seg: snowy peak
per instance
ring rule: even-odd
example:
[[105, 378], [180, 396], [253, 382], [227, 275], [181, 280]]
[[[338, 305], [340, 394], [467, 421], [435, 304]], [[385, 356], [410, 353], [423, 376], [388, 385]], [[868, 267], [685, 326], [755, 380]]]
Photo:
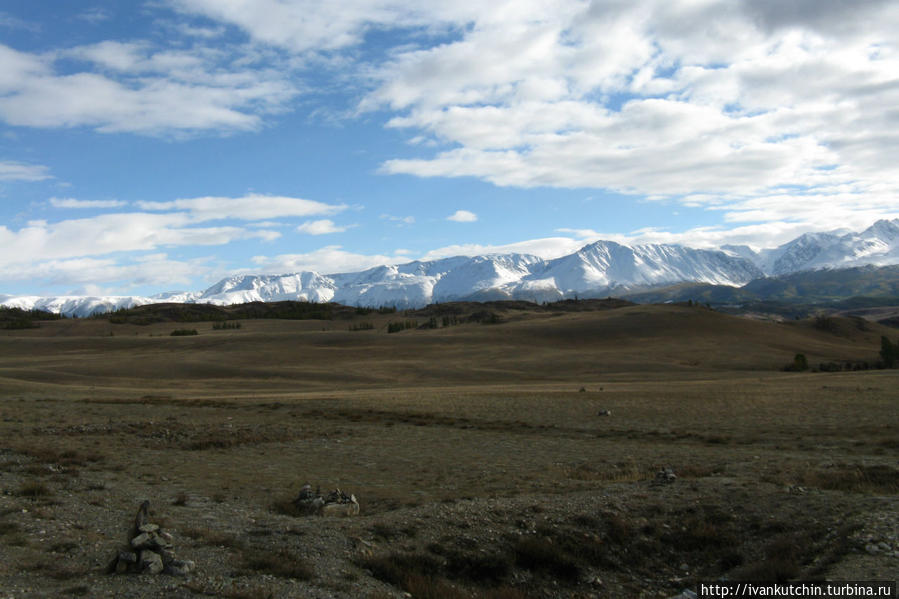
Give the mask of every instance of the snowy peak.
[[196, 301], [200, 303], [231, 304], [258, 301], [271, 301], [294, 300], [317, 302], [326, 302], [332, 299], [336, 290], [333, 281], [314, 272], [303, 272], [280, 275], [245, 275], [226, 278], [209, 288], [197, 297]]
[[684, 282], [739, 286], [767, 275], [781, 275], [811, 270], [899, 264], [899, 219], [878, 221], [860, 233], [839, 231], [805, 234], [779, 247], [757, 252], [746, 246], [723, 246], [721, 251], [695, 249], [678, 245], [652, 244], [629, 246], [609, 241], [593, 242], [566, 256], [550, 260], [523, 254], [496, 254], [467, 257], [463, 256], [374, 267], [360, 272], [325, 275], [312, 271], [274, 275], [242, 275], [227, 277], [202, 292], [170, 292], [150, 297], [124, 296], [97, 297], [71, 296], [49, 297], [0, 295], [0, 305], [83, 316], [151, 303], [168, 302], [227, 304], [280, 301], [336, 302], [348, 305], [373, 306], [419, 307], [430, 303], [463, 300], [520, 299], [539, 302], [574, 297], [602, 296]]
[[868, 265], [882, 266], [899, 263], [899, 219], [878, 221], [860, 233], [849, 232], [807, 233], [772, 250], [766, 250], [760, 253], [762, 269], [768, 274], [781, 275], [808, 270], [817, 270], [825, 268], [847, 268]]
[[563, 294], [580, 293], [666, 284], [688, 281], [730, 285], [741, 285], [764, 274], [745, 258], [730, 256], [722, 252], [687, 248], [681, 246], [653, 244], [630, 247], [612, 242], [598, 242], [583, 248], [574, 254], [549, 262], [547, 269], [539, 276], [544, 279], [552, 277]]

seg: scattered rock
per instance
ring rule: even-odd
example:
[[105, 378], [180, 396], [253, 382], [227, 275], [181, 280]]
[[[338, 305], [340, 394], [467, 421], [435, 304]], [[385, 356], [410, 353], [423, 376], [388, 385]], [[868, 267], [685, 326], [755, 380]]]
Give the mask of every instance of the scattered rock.
[[653, 482], [655, 484], [669, 484], [674, 483], [677, 477], [672, 468], [664, 468], [656, 473], [655, 478]]
[[598, 416], [610, 416], [612, 415], [612, 411], [607, 409], [603, 409], [598, 412]]
[[338, 489], [329, 492], [327, 496], [322, 496], [318, 488], [313, 493], [311, 483], [303, 485], [297, 497], [293, 502], [297, 512], [303, 515], [342, 516], [354, 516], [359, 514], [360, 506], [354, 494], [348, 495]]

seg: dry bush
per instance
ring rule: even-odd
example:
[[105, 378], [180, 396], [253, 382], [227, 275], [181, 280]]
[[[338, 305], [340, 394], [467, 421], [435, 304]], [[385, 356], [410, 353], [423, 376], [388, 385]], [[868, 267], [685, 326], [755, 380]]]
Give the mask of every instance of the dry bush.
[[242, 556], [245, 570], [271, 575], [282, 578], [287, 578], [306, 581], [314, 578], [314, 569], [307, 561], [290, 550], [282, 547], [273, 551], [254, 547], [243, 547]]
[[181, 531], [185, 536], [208, 546], [214, 546], [235, 549], [239, 549], [244, 546], [236, 535], [221, 531], [217, 531], [207, 528], [188, 528]]
[[16, 493], [19, 496], [34, 499], [41, 497], [47, 497], [52, 495], [51, 491], [45, 484], [33, 481], [29, 481], [22, 484]]
[[5, 522], [0, 522], [0, 536], [11, 535], [20, 531], [20, 527], [17, 523], [13, 522], [7, 522], [3, 521]]
[[861, 493], [894, 493], [899, 492], [899, 471], [885, 465], [875, 465], [869, 466], [857, 465], [853, 466], [842, 465], [824, 469], [820, 469], [804, 472], [800, 478], [800, 484], [816, 488]]
[[610, 482], [631, 482], [650, 479], [653, 475], [653, 470], [633, 463], [623, 463], [598, 467], [590, 464], [583, 463], [569, 468], [566, 472], [566, 477], [574, 480]]
[[530, 570], [546, 574], [560, 580], [573, 581], [580, 576], [580, 568], [574, 558], [547, 537], [535, 536], [523, 536], [515, 545], [513, 549], [517, 566]]

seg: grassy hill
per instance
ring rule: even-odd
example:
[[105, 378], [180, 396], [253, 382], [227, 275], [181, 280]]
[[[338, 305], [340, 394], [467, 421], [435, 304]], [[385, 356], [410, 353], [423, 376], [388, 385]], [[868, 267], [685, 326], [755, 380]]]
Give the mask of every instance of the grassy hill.
[[[875, 361], [883, 333], [895, 340], [897, 331], [853, 317], [778, 322], [735, 317], [698, 306], [581, 301], [545, 306], [524, 303], [446, 304], [404, 314], [335, 308], [330, 319], [299, 318], [313, 311], [285, 306], [289, 319], [244, 318], [239, 328], [215, 328], [235, 313], [214, 307], [144, 307], [117, 324], [97, 318], [44, 321], [38, 329], [0, 330], [0, 429], [4, 509], [0, 510], [0, 587], [46, 596], [287, 597], [431, 597], [494, 599], [672, 596], [699, 580], [889, 580], [895, 577], [895, 557], [866, 550], [871, 539], [886, 539], [894, 548], [898, 485], [896, 405], [899, 371], [783, 372], [782, 367], [802, 352], [810, 362]], [[144, 499], [175, 540], [179, 557], [198, 564], [190, 577], [107, 575], [103, 567], [118, 552], [137, 505]], [[305, 483], [355, 494], [361, 515], [346, 519], [298, 516], [291, 502]], [[197, 335], [172, 337], [173, 329], [197, 329]]]
[[[889, 328], [834, 317], [832, 331], [816, 328], [813, 321], [773, 323], [735, 317], [696, 306], [608, 304], [596, 299], [579, 307], [575, 301], [552, 308], [533, 305], [445, 305], [403, 314], [381, 313], [358, 314], [341, 307], [341, 319], [245, 320], [240, 330], [215, 330], [217, 319], [192, 323], [199, 335], [188, 337], [170, 337], [180, 319], [145, 325], [111, 323], [101, 319], [68, 319], [45, 323], [40, 329], [16, 331], [0, 337], [0, 376], [6, 384], [46, 387], [83, 384], [116, 392], [131, 389], [212, 389], [225, 380], [234, 392], [409, 385], [512, 384], [524, 381], [569, 382], [573, 385], [632, 377], [662, 378], [674, 375], [691, 378], [726, 376], [732, 372], [773, 371], [790, 362], [796, 353], [804, 353], [813, 367], [820, 362], [877, 361], [881, 335], [895, 336]], [[152, 308], [153, 317], [183, 317], [183, 306], [134, 309], [140, 319]], [[468, 319], [484, 309], [501, 317], [495, 326], [484, 326]], [[454, 309], [462, 317], [449, 327], [431, 315]], [[202, 317], [235, 313], [212, 306], [192, 306]], [[410, 323], [414, 329], [388, 335], [388, 325], [399, 320]], [[425, 328], [436, 320], [436, 328]]]

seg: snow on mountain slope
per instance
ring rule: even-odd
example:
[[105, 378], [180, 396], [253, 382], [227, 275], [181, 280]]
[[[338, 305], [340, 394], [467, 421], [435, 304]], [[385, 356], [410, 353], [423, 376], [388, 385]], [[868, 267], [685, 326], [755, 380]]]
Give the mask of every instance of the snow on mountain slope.
[[136, 296], [61, 296], [51, 297], [29, 296], [6, 296], [0, 295], [0, 305], [8, 307], [30, 310], [34, 309], [69, 316], [86, 317], [122, 309], [159, 302], [159, 300], [148, 297]]
[[260, 301], [264, 302], [290, 300], [317, 302], [327, 302], [332, 300], [337, 289], [331, 279], [314, 272], [303, 272], [283, 275], [245, 275], [226, 278], [206, 290], [194, 300], [198, 303], [208, 303], [223, 305]]
[[468, 298], [492, 290], [504, 290], [509, 286], [518, 283], [523, 278], [532, 274], [532, 267], [543, 267], [544, 261], [535, 256], [516, 254], [500, 255], [478, 256], [468, 259], [456, 268], [444, 274], [434, 286], [433, 301], [444, 302]]
[[724, 246], [721, 251], [701, 250], [675, 245], [637, 245], [632, 247], [608, 241], [597, 241], [567, 256], [547, 261], [534, 256], [516, 254], [450, 258], [374, 267], [361, 272], [324, 275], [312, 271], [277, 275], [243, 275], [228, 277], [202, 292], [169, 292], [150, 297], [126, 296], [69, 296], [49, 297], [0, 295], [0, 305], [82, 316], [150, 303], [167, 302], [230, 304], [257, 301], [296, 300], [318, 302], [335, 301], [346, 305], [416, 307], [435, 302], [515, 298], [541, 302], [576, 296], [600, 296], [623, 291], [682, 282], [695, 282], [739, 286], [766, 275], [778, 275], [814, 269], [899, 264], [899, 219], [881, 220], [859, 233], [840, 231], [805, 234], [779, 247], [755, 253], [748, 246]]
[[564, 297], [576, 293], [603, 293], [609, 290], [657, 285], [683, 281], [690, 281], [739, 286], [764, 274], [746, 260], [717, 251], [699, 250], [672, 245], [642, 245], [630, 247], [607, 241], [601, 241], [584, 247], [575, 253], [546, 263], [546, 267], [525, 280], [544, 282], [543, 288], [550, 279]]
[[846, 268], [867, 265], [881, 266], [899, 263], [899, 219], [878, 221], [860, 233], [850, 232], [808, 233], [776, 248], [759, 252], [760, 264], [762, 270], [771, 275], [780, 275], [809, 270], [816, 270], [824, 268]]

